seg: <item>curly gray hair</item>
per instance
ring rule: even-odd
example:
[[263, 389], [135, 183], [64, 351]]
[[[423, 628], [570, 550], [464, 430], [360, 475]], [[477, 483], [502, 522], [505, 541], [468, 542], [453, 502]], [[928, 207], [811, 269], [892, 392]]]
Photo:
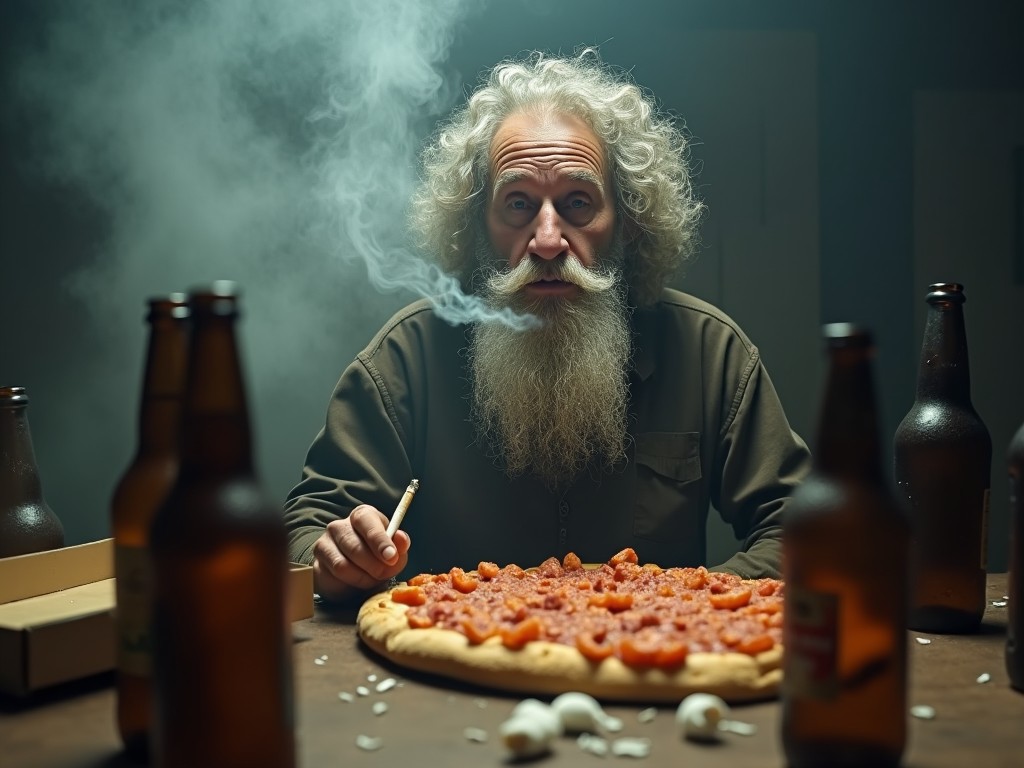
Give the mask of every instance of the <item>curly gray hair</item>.
[[659, 114], [653, 100], [624, 75], [618, 74], [601, 62], [595, 49], [586, 49], [573, 58], [554, 58], [537, 51], [522, 60], [504, 60], [492, 70], [486, 82], [442, 127], [423, 151], [421, 183], [412, 201], [410, 223], [422, 247], [468, 287], [477, 266], [475, 247], [482, 235], [489, 192], [490, 143], [505, 117], [527, 109], [547, 109], [564, 112], [585, 121], [603, 142], [613, 172], [616, 204], [626, 248], [625, 277], [635, 301], [642, 306], [654, 303], [671, 275], [691, 257], [697, 245], [696, 227], [704, 207], [693, 195], [688, 162], [688, 140], [672, 120]]

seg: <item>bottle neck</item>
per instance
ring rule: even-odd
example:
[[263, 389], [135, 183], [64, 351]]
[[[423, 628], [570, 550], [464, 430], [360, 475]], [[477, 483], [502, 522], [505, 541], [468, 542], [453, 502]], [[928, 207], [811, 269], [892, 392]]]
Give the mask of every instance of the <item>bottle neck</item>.
[[140, 407], [138, 441], [140, 454], [157, 454], [164, 455], [178, 452], [188, 346], [187, 324], [181, 319], [169, 316], [152, 318]]
[[929, 304], [920, 358], [916, 396], [918, 401], [941, 400], [970, 405], [970, 383], [968, 353], [963, 311], [960, 303], [949, 301], [936, 301]]
[[27, 413], [27, 405], [0, 406], [0, 509], [10, 508], [29, 502], [41, 502], [43, 497], [40, 477], [36, 462]]
[[251, 435], [243, 376], [236, 342], [233, 316], [206, 315], [200, 316], [193, 315], [193, 325], [189, 346], [187, 382], [183, 404], [181, 437], [182, 443], [180, 472], [183, 477], [253, 475]]
[[872, 482], [883, 483], [876, 397], [872, 373], [871, 350], [863, 348], [839, 348], [830, 350], [830, 364], [821, 414], [815, 459], [818, 470], [824, 474], [854, 477]]

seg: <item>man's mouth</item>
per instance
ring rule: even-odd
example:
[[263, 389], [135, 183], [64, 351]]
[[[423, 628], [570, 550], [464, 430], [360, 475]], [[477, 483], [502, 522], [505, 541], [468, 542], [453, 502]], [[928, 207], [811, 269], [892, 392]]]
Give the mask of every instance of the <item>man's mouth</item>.
[[570, 295], [578, 291], [578, 286], [573, 283], [555, 278], [544, 278], [530, 283], [525, 287], [528, 292], [536, 295], [555, 296], [565, 296]]

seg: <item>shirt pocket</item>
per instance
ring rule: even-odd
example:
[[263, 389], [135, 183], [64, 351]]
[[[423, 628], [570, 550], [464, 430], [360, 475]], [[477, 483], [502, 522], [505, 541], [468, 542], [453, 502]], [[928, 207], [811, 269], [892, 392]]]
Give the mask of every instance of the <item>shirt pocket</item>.
[[634, 535], [649, 539], [674, 538], [698, 534], [702, 528], [703, 517], [700, 513], [700, 480], [702, 476], [700, 456], [700, 432], [650, 432], [635, 435], [636, 489], [634, 511]]

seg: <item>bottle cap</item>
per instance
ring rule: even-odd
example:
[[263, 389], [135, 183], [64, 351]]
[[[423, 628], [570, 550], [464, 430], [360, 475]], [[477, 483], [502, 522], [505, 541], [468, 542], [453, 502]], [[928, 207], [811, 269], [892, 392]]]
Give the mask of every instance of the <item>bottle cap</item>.
[[870, 330], [852, 323], [831, 323], [822, 326], [822, 335], [826, 343], [826, 347], [830, 349], [847, 348], [865, 348], [873, 346], [873, 335]]
[[945, 302], [953, 302], [961, 304], [965, 302], [966, 298], [963, 292], [963, 284], [948, 282], [946, 283], [935, 283], [930, 285], [926, 300], [929, 304], [933, 304]]
[[24, 405], [28, 403], [29, 399], [26, 388], [22, 386], [0, 386], [0, 407], [8, 407], [18, 405]]
[[216, 280], [209, 284], [195, 287], [190, 290], [188, 297], [189, 308], [193, 313], [220, 316], [238, 316], [238, 303], [241, 293], [238, 283], [228, 280]]
[[147, 320], [152, 320], [159, 316], [169, 316], [175, 319], [188, 318], [188, 295], [181, 292], [174, 292], [165, 295], [153, 296], [147, 300], [149, 310], [146, 317]]

